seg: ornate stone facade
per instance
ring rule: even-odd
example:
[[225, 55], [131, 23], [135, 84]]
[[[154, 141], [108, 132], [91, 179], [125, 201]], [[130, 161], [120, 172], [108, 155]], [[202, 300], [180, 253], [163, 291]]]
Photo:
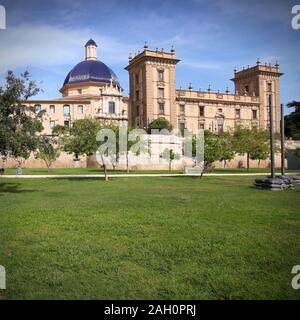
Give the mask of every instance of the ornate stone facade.
[[240, 125], [252, 127], [268, 128], [269, 124], [268, 107], [269, 95], [272, 95], [274, 112], [275, 130], [279, 132], [280, 122], [280, 86], [279, 79], [282, 74], [279, 70], [279, 65], [262, 65], [258, 59], [255, 66], [238, 71], [234, 69], [234, 76], [232, 80], [235, 86], [235, 94], [230, 93], [228, 88], [223, 92], [213, 92], [210, 85], [206, 91], [194, 91], [191, 83], [187, 91], [181, 88], [176, 89], [176, 65], [181, 61], [175, 58], [175, 51], [173, 47], [169, 53], [162, 50], [150, 50], [146, 43], [143, 51], [134, 57], [130, 57], [128, 65], [125, 69], [129, 72], [129, 97], [124, 97], [122, 88], [114, 72], [102, 62], [97, 60], [97, 45], [93, 40], [89, 40], [85, 46], [85, 60], [76, 65], [68, 74], [61, 89], [62, 98], [51, 100], [32, 100], [27, 103], [36, 106], [37, 110], [45, 109], [44, 124], [44, 134], [51, 134], [54, 125], [62, 125], [71, 126], [73, 121], [87, 117], [95, 118], [102, 122], [121, 124], [128, 124], [146, 129], [151, 121], [159, 117], [164, 117], [169, 120], [173, 127], [180, 129], [187, 128], [195, 132], [199, 129], [206, 129], [215, 132], [232, 130]]
[[170, 52], [149, 50], [146, 43], [143, 51], [134, 57], [129, 56], [129, 64], [125, 69], [129, 71], [130, 93], [129, 124], [146, 128], [151, 121], [159, 117], [164, 117], [169, 120], [173, 127], [181, 129], [188, 128], [194, 132], [198, 129], [205, 129], [217, 132], [230, 130], [240, 125], [251, 127], [267, 128], [269, 124], [268, 119], [268, 96], [272, 94], [275, 123], [275, 130], [279, 132], [280, 122], [280, 102], [279, 79], [282, 74], [279, 70], [279, 65], [261, 65], [258, 60], [255, 66], [239, 71], [235, 70], [233, 81], [235, 85], [235, 93], [231, 94], [227, 88], [225, 92], [212, 92], [210, 85], [206, 91], [194, 91], [190, 83], [188, 90], [176, 89], [176, 65], [180, 60], [176, 59], [174, 48]]
[[43, 124], [44, 130], [42, 134], [51, 135], [53, 127], [57, 125], [71, 126], [74, 121], [88, 117], [95, 118], [104, 123], [124, 124], [128, 124], [128, 108], [129, 98], [123, 96], [123, 91], [116, 76], [112, 70], [103, 63], [97, 59], [97, 45], [93, 40], [89, 40], [85, 46], [85, 60], [76, 65], [68, 74], [61, 89], [62, 98], [47, 100], [35, 100], [27, 101], [26, 103], [36, 107], [36, 111], [45, 110], [43, 117]]

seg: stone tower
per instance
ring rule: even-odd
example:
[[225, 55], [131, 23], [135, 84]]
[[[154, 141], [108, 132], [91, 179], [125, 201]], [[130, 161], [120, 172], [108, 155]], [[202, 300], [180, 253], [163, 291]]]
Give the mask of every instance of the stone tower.
[[176, 64], [181, 60], [175, 59], [175, 52], [173, 48], [169, 53], [162, 50], [149, 50], [145, 42], [144, 50], [133, 57], [129, 56], [129, 65], [125, 68], [129, 73], [130, 99], [130, 108], [128, 116], [130, 120], [129, 124], [143, 128], [147, 128], [149, 123], [155, 119], [162, 117], [166, 118], [174, 127], [177, 127], [177, 113], [175, 100], [176, 98]]
[[274, 67], [270, 64], [261, 65], [261, 64], [258, 58], [256, 66], [247, 68], [240, 71], [234, 70], [234, 78], [232, 80], [235, 85], [235, 91], [239, 94], [259, 97], [260, 104], [259, 111], [259, 128], [269, 128], [269, 95], [272, 95], [274, 113], [274, 128], [275, 132], [280, 132], [280, 84], [279, 77], [284, 74], [280, 72], [278, 62]]

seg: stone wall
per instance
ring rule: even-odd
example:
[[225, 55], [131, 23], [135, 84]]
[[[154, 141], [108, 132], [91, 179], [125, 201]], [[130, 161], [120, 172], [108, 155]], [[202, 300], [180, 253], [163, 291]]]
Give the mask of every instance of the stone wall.
[[[52, 168], [74, 168], [99, 167], [99, 163], [96, 161], [95, 157], [90, 157], [80, 156], [79, 161], [74, 161], [74, 156], [62, 152], [59, 158], [53, 163]], [[166, 161], [161, 164], [140, 164], [131, 166], [131, 169], [136, 170], [161, 170], [168, 169], [170, 164]], [[233, 160], [227, 161], [225, 167], [228, 168], [242, 168], [246, 167], [247, 162], [246, 155], [236, 155]], [[34, 155], [31, 155], [29, 159], [24, 162], [22, 166], [24, 168], [46, 168], [45, 163], [39, 159], [35, 159]], [[259, 160], [250, 160], [250, 168], [266, 168], [270, 167], [270, 160], [261, 160], [259, 165]], [[181, 169], [186, 166], [191, 167], [193, 166], [193, 162], [186, 159], [184, 159], [182, 163], [172, 163], [172, 169]], [[7, 168], [14, 168], [17, 164], [15, 160], [11, 158], [4, 162], [0, 160], [0, 167], [3, 166]], [[287, 140], [285, 145], [287, 149], [295, 149], [300, 147], [300, 141]], [[281, 157], [278, 152], [275, 156], [275, 163], [276, 167], [281, 167]], [[215, 162], [214, 165], [217, 168], [224, 168], [224, 162]], [[117, 168], [122, 169], [126, 169], [126, 164], [117, 166]], [[171, 144], [166, 143], [164, 147], [167, 148], [171, 148]], [[285, 163], [285, 167], [287, 167], [287, 160]], [[275, 144], [279, 145], [279, 141]], [[179, 144], [176, 141], [175, 144]]]
[[[85, 168], [86, 166], [87, 161], [85, 156], [81, 157], [80, 157], [79, 161], [74, 161], [74, 159], [73, 155], [70, 155], [64, 152], [62, 152], [57, 160], [53, 163], [52, 168]], [[22, 165], [23, 168], [46, 168], [46, 166], [43, 160], [37, 159], [35, 157], [32, 153], [31, 155], [27, 161], [26, 159]], [[13, 159], [9, 158], [5, 161], [1, 160], [0, 162], [0, 166], [2, 166], [8, 168], [14, 168], [17, 166], [17, 162]]]

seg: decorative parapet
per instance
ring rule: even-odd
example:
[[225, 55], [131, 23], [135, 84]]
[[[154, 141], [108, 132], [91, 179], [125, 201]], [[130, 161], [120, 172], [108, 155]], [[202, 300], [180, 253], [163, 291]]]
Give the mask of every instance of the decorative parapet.
[[254, 105], [259, 104], [259, 97], [255, 96], [234, 94], [216, 92], [200, 91], [195, 91], [179, 89], [180, 90], [176, 90], [177, 101], [178, 100], [190, 100], [199, 101], [205, 100], [214, 101], [218, 101], [222, 100], [222, 103], [233, 103], [256, 104]]
[[185, 91], [183, 90], [178, 90], [177, 92], [179, 96], [185, 96]]

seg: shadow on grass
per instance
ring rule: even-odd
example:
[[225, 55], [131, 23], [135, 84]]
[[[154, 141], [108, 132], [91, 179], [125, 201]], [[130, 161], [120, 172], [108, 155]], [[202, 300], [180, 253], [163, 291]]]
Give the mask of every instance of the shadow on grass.
[[0, 196], [5, 193], [23, 193], [34, 192], [38, 190], [19, 189], [21, 185], [20, 183], [1, 183], [0, 181]]
[[56, 178], [51, 178], [51, 180], [55, 180], [60, 181], [64, 180], [73, 181], [78, 181], [76, 182], [83, 181], [94, 181], [98, 180], [101, 181], [105, 181], [105, 178], [103, 177], [60, 177], [62, 178], [58, 177], [54, 177]]

